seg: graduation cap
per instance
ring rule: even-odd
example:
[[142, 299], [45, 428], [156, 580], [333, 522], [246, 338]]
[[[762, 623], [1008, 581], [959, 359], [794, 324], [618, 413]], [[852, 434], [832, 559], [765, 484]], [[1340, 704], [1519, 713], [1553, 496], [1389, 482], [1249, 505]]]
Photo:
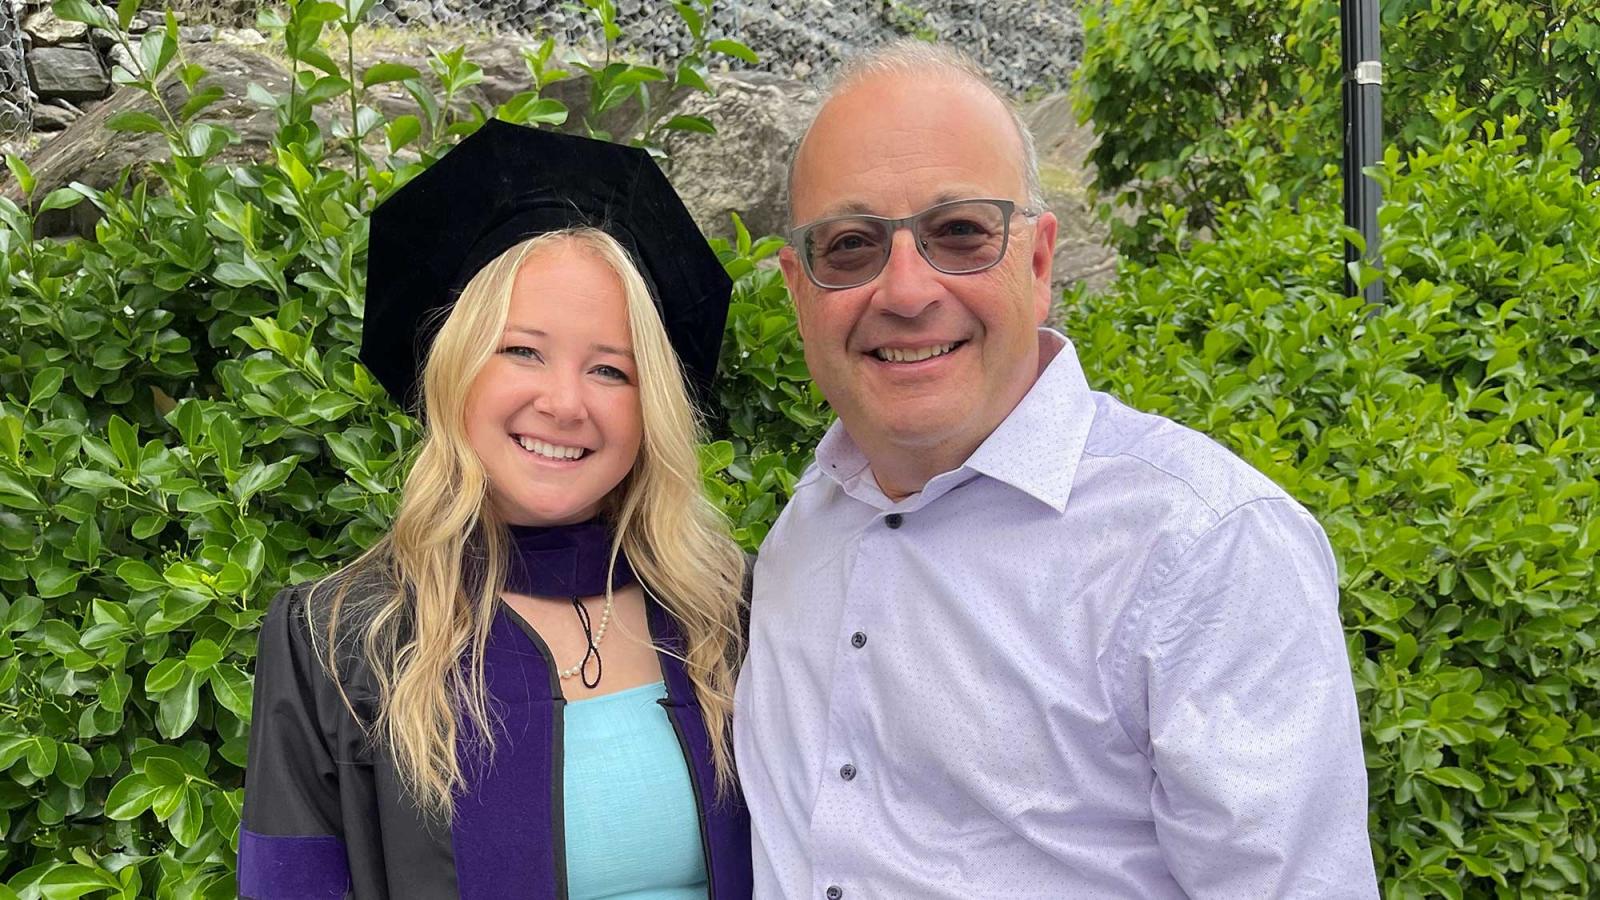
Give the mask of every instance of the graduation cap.
[[365, 312], [360, 359], [398, 402], [410, 409], [417, 402], [421, 369], [438, 328], [472, 276], [506, 250], [529, 237], [584, 225], [605, 231], [626, 249], [649, 287], [669, 339], [685, 371], [693, 400], [709, 406], [732, 283], [678, 196], [646, 150], [490, 120], [434, 164], [386, 199], [371, 216]]

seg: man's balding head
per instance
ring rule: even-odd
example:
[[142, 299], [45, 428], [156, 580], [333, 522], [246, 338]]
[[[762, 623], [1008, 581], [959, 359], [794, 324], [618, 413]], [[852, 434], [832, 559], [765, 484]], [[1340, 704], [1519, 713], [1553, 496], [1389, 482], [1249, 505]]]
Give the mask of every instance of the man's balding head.
[[837, 73], [816, 115], [789, 160], [785, 197], [789, 226], [798, 225], [794, 197], [802, 162], [812, 134], [826, 117], [829, 105], [858, 89], [869, 92], [886, 82], [902, 79], [935, 79], [957, 89], [977, 90], [990, 96], [1009, 120], [1009, 130], [1014, 142], [1008, 149], [1025, 183], [1025, 200], [1029, 205], [1042, 208], [1045, 204], [1039, 175], [1036, 146], [1031, 132], [1013, 104], [970, 57], [960, 51], [914, 39], [904, 39], [883, 46], [853, 59]]

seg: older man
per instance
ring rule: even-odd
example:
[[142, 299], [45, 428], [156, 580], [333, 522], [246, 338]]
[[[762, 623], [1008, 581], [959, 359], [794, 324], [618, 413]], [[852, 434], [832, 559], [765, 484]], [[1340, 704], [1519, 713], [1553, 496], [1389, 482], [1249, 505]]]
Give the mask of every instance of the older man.
[[755, 575], [750, 650], [737, 690], [736, 757], [753, 822], [757, 896], [795, 898], [1376, 898], [1357, 708], [1337, 614], [1335, 561], [1316, 521], [1267, 479], [1203, 436], [1089, 390], [1070, 342], [1045, 327], [1056, 219], [1042, 208], [1030, 138], [1010, 107], [963, 57], [924, 46], [898, 45], [854, 65], [823, 105], [796, 155], [791, 182], [792, 245], [781, 257], [812, 374], [839, 416], [763, 548]]

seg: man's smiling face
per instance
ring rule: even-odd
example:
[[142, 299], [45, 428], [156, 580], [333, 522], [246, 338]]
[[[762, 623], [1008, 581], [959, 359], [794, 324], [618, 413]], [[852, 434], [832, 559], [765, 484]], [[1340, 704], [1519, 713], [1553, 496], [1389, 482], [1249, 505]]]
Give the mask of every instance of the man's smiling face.
[[[1010, 246], [997, 266], [976, 274], [941, 274], [917, 253], [910, 230], [899, 230], [881, 274], [864, 285], [841, 290], [820, 289], [807, 278], [793, 248], [785, 248], [779, 259], [794, 300], [810, 372], [851, 435], [869, 456], [920, 454], [963, 461], [1017, 404], [1038, 375], [1038, 327], [1047, 315], [1054, 218], [1046, 214], [1035, 224], [1019, 214], [1012, 218]], [[805, 140], [796, 163], [792, 196], [794, 222], [802, 224], [841, 214], [862, 213], [898, 218], [953, 199], [989, 198], [1014, 200], [1019, 209], [1028, 205], [1020, 141], [1007, 110], [980, 85], [938, 73], [889, 73], [866, 76], [827, 102]]]

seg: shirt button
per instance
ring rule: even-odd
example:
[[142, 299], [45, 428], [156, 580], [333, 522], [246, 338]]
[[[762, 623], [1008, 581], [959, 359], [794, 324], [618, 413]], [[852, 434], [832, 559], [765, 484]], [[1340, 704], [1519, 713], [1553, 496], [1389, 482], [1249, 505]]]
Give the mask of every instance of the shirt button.
[[903, 518], [902, 514], [896, 513], [890, 513], [885, 518], [885, 524], [891, 529], [898, 529], [903, 523]]
[[840, 777], [846, 781], [852, 781], [857, 773], [856, 767], [852, 764], [846, 763], [840, 768], [839, 773]]
[[842, 889], [836, 885], [831, 885], [826, 890], [825, 895], [828, 900], [841, 900], [843, 893]]
[[867, 641], [867, 637], [864, 632], [856, 631], [851, 638], [851, 643], [854, 648], [859, 649], [863, 647]]

